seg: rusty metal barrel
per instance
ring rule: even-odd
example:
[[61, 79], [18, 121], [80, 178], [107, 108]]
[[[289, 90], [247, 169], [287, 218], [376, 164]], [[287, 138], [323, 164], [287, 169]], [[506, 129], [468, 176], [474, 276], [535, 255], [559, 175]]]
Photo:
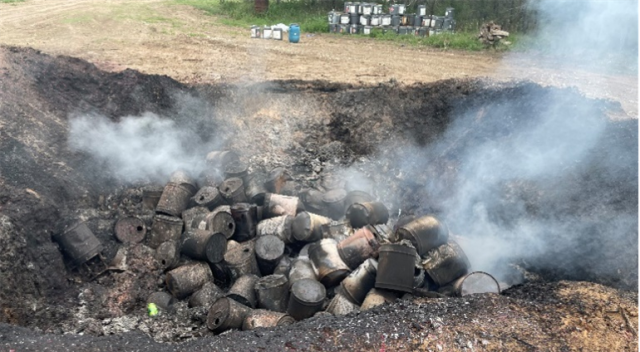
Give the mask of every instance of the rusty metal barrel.
[[213, 280], [213, 275], [207, 263], [196, 262], [194, 263], [188, 264], [169, 271], [166, 276], [166, 284], [168, 289], [174, 297], [181, 299], [185, 298], [202, 287], [205, 283]]
[[149, 295], [146, 301], [147, 305], [151, 303], [155, 304], [159, 308], [167, 312], [172, 312], [174, 309], [174, 304], [176, 303], [176, 299], [170, 294], [165, 292], [155, 292]]
[[320, 215], [307, 212], [299, 212], [296, 216], [292, 223], [291, 228], [293, 238], [297, 241], [302, 242], [313, 242], [321, 240], [323, 236], [322, 231], [322, 225], [330, 224], [331, 219], [325, 217]]
[[479, 271], [475, 271], [461, 277], [450, 284], [441, 288], [439, 292], [452, 296], [462, 297], [474, 294], [492, 293], [496, 294], [500, 294], [500, 286], [497, 280], [491, 275], [485, 272]]
[[287, 311], [288, 314], [297, 320], [302, 320], [311, 317], [317, 312], [321, 310], [324, 301], [326, 297], [326, 288], [319, 282], [312, 279], [302, 279], [293, 283], [291, 287]]
[[156, 213], [169, 215], [179, 217], [181, 214], [187, 207], [191, 198], [195, 192], [190, 187], [172, 182], [168, 182], [165, 187], [156, 208]]
[[344, 295], [354, 303], [358, 305], [362, 304], [367, 294], [375, 285], [378, 264], [375, 259], [369, 258], [359, 266], [342, 281], [340, 285]]
[[289, 282], [286, 276], [282, 275], [269, 275], [258, 279], [255, 285], [255, 289], [258, 307], [278, 312], [286, 312], [289, 296]]
[[379, 249], [378, 269], [376, 277], [375, 288], [386, 289], [411, 293], [413, 290], [414, 274], [414, 270], [416, 263], [416, 250], [414, 248], [400, 244], [382, 244]]
[[225, 293], [213, 282], [206, 282], [199, 290], [193, 293], [189, 299], [188, 304], [189, 307], [209, 307], [216, 301], [220, 298], [225, 296]]
[[298, 212], [304, 211], [304, 206], [298, 197], [288, 196], [272, 193], [266, 193], [264, 201], [264, 211], [266, 217], [274, 217], [283, 215], [287, 215], [295, 217]]
[[337, 247], [341, 258], [351, 269], [355, 269], [368, 258], [377, 258], [380, 245], [373, 233], [371, 226], [366, 226], [354, 232], [354, 234], [340, 242]]
[[422, 265], [429, 276], [438, 286], [444, 286], [465, 275], [469, 272], [470, 264], [466, 255], [460, 246], [452, 238], [446, 243], [441, 245], [436, 248], [429, 251], [423, 258]]
[[264, 235], [266, 236], [261, 236], [256, 240], [255, 249], [256, 258], [260, 271], [264, 275], [268, 275], [272, 274], [275, 268], [283, 257], [285, 252], [285, 244], [280, 238], [274, 235]]
[[345, 209], [347, 209], [352, 205], [358, 203], [374, 202], [374, 197], [368, 193], [360, 190], [354, 190], [349, 192], [348, 192], [345, 198]]
[[418, 253], [421, 256], [425, 254], [429, 251], [447, 242], [449, 231], [446, 225], [430, 214], [416, 219], [398, 228], [397, 235], [399, 240], [406, 239], [412, 242]]
[[352, 227], [359, 228], [369, 225], [383, 224], [387, 223], [389, 216], [388, 210], [384, 204], [380, 202], [359, 202], [351, 205], [347, 208], [346, 216], [349, 220]]
[[224, 256], [224, 260], [226, 263], [230, 273], [232, 282], [244, 275], [252, 274], [256, 275], [260, 275], [260, 273], [255, 254], [255, 241], [246, 241], [248, 242], [241, 243], [233, 247], [228, 247], [227, 251]]
[[336, 240], [338, 243], [353, 235], [354, 234], [354, 230], [350, 225], [348, 221], [340, 221], [338, 222], [334, 222], [327, 224], [321, 226], [323, 238], [328, 238]]
[[239, 203], [246, 202], [246, 197], [244, 189], [244, 183], [242, 179], [237, 177], [232, 177], [225, 180], [218, 188], [220, 193], [226, 202], [229, 204]]
[[288, 315], [280, 312], [276, 312], [262, 309], [256, 309], [251, 311], [249, 315], [245, 319], [242, 326], [242, 330], [253, 330], [257, 328], [265, 328], [279, 326], [290, 325], [295, 323], [295, 319]]
[[224, 201], [222, 196], [219, 191], [216, 187], [208, 186], [204, 186], [194, 195], [193, 200], [196, 205], [205, 207], [210, 210], [210, 211], [223, 204]]
[[259, 222], [257, 228], [257, 236], [274, 235], [281, 239], [284, 243], [288, 244], [293, 242], [292, 238], [291, 227], [294, 217], [287, 215], [283, 215], [278, 217], [273, 218], [265, 219]]
[[154, 218], [149, 236], [148, 237], [148, 245], [152, 248], [156, 248], [162, 243], [171, 241], [175, 242], [179, 240], [181, 236], [183, 227], [183, 223], [182, 219], [178, 217], [159, 214], [156, 214]]
[[291, 180], [291, 177], [289, 173], [285, 168], [281, 167], [277, 167], [273, 169], [268, 173], [265, 183], [265, 186], [269, 192], [274, 193], [281, 193], [287, 181]]
[[310, 245], [309, 250], [309, 258], [313, 264], [318, 276], [320, 282], [327, 287], [333, 287], [340, 283], [350, 272], [350, 268], [344, 263], [339, 254], [336, 241], [329, 239], [324, 239]]
[[170, 176], [169, 182], [175, 183], [183, 186], [189, 189], [191, 193], [195, 193], [197, 190], [196, 181], [187, 171], [183, 170], [178, 170], [173, 172]]
[[326, 215], [331, 218], [335, 220], [340, 220], [345, 214], [345, 201], [347, 193], [344, 189], [333, 189], [323, 194], [322, 200], [326, 210]]
[[255, 309], [257, 301], [255, 292], [254, 287], [258, 279], [257, 275], [249, 274], [240, 277], [236, 280], [230, 289], [226, 296], [233, 299], [242, 304]]
[[221, 233], [213, 233], [212, 231], [206, 230], [195, 229], [186, 231], [181, 248], [182, 253], [194, 259], [199, 260], [206, 261], [210, 263], [218, 263], [222, 261], [226, 252], [227, 242], [226, 236]]
[[232, 329], [241, 329], [244, 319], [251, 313], [251, 308], [241, 304], [234, 300], [226, 297], [218, 299], [209, 309], [206, 324], [208, 328], [216, 333], [220, 333]]
[[63, 252], [71, 261], [71, 266], [76, 267], [83, 264], [93, 258], [99, 255], [104, 249], [102, 244], [89, 228], [85, 222], [80, 222], [71, 226], [60, 235], [55, 238], [61, 247]]
[[258, 221], [257, 218], [257, 206], [246, 203], [236, 203], [230, 207], [231, 215], [235, 223], [235, 229], [232, 237], [237, 241], [241, 242], [249, 240], [256, 236], [257, 226]]
[[292, 260], [287, 256], [283, 256], [276, 266], [273, 272], [273, 274], [280, 274], [286, 276], [284, 277], [288, 277], [289, 271], [291, 267]]
[[116, 237], [120, 242], [125, 243], [139, 243], [143, 241], [145, 237], [146, 233], [146, 227], [144, 221], [137, 217], [129, 216], [121, 218], [116, 222], [114, 231]]

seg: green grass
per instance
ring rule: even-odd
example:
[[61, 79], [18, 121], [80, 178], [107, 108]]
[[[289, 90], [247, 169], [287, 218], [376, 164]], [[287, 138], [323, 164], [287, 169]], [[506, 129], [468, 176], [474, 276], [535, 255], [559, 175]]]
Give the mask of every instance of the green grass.
[[16, 3], [23, 2], [26, 0], [0, 0], [0, 3]]
[[78, 15], [80, 16], [69, 17], [62, 20], [62, 23], [67, 24], [77, 24], [90, 22], [93, 18], [92, 16], [88, 15]]
[[420, 37], [409, 34], [410, 35], [399, 35], [392, 31], [385, 33], [375, 29], [369, 36], [377, 40], [397, 42], [414, 46], [426, 46], [444, 49], [454, 49], [472, 51], [480, 51], [485, 49], [485, 46], [476, 39], [475, 33], [467, 33], [463, 32], [453, 33], [443, 33], [426, 37]]

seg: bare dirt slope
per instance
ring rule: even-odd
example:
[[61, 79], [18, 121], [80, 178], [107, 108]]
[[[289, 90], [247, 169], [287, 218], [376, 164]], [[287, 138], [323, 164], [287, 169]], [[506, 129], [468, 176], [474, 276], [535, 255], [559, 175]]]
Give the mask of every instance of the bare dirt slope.
[[401, 84], [435, 81], [448, 78], [489, 77], [502, 80], [515, 79], [529, 79], [542, 85], [567, 86], [579, 86], [588, 96], [609, 98], [620, 102], [628, 115], [637, 116], [637, 75], [595, 73], [558, 62], [548, 62], [539, 57], [517, 56], [488, 52], [471, 53], [402, 46], [398, 44], [381, 42], [370, 39], [325, 34], [305, 35], [298, 45], [275, 41], [250, 40], [248, 29], [223, 26], [216, 19], [190, 7], [177, 5], [161, 0], [118, 0], [106, 1], [84, 0], [28, 0], [21, 4], [0, 4], [0, 44], [27, 46], [52, 54], [62, 54], [85, 59], [107, 70], [135, 69], [147, 74], [164, 74], [184, 83], [208, 83], [271, 80], [276, 79], [304, 79], [354, 83], [376, 83], [396, 80]]

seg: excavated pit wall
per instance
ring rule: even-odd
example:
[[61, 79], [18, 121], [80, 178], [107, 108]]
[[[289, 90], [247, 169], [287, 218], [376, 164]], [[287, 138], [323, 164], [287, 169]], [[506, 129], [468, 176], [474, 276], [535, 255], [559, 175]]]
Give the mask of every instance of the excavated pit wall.
[[[203, 143], [212, 143], [238, 151], [254, 170], [283, 165], [290, 169], [300, 184], [316, 185], [324, 174], [333, 172], [374, 185], [374, 196], [386, 202], [392, 214], [443, 213], [442, 204], [452, 197], [447, 185], [454, 185], [459, 165], [469, 145], [488, 139], [502, 140], [521, 128], [534, 128], [538, 112], [550, 104], [559, 103], [560, 115], [598, 110], [606, 126], [585, 157], [579, 160], [558, 180], [538, 183], [515, 179], [495, 187], [501, 201], [492, 211], [498, 222], [514, 221], [509, 214], [512, 204], [524, 204], [526, 217], [551, 218], [585, 213], [584, 246], [558, 247], [547, 257], [533, 258], [519, 263], [551, 280], [563, 279], [586, 280], [628, 289], [637, 288], [637, 119], [607, 121], [606, 112], [617, 110], [616, 104], [586, 99], [575, 91], [546, 88], [524, 81], [505, 84], [474, 80], [451, 80], [407, 87], [391, 83], [365, 87], [319, 82], [283, 81], [244, 86], [223, 85], [187, 87], [164, 76], [149, 76], [130, 70], [116, 73], [102, 72], [89, 63], [69, 57], [51, 57], [30, 49], [0, 48], [0, 76], [0, 151], [0, 244], [4, 250], [0, 254], [0, 321], [52, 332], [99, 332], [90, 324], [78, 323], [78, 319], [106, 319], [137, 314], [147, 295], [160, 287], [161, 270], [141, 260], [148, 254], [140, 248], [133, 252], [130, 272], [86, 283], [76, 274], [68, 271], [57, 247], [51, 238], [68, 218], [84, 218], [106, 247], [105, 254], [109, 260], [118, 248], [111, 229], [118, 216], [138, 209], [141, 183], [126, 185], [112, 177], [108, 166], [86, 154], [68, 149], [68, 119], [85, 114], [100, 114], [114, 121], [150, 112], [171, 120]], [[439, 143], [457, 116], [472, 114], [463, 133], [431, 155], [428, 147]], [[607, 231], [607, 223], [620, 214], [628, 215], [632, 222], [614, 230], [621, 234], [613, 244], [599, 236]], [[611, 178], [601, 160], [620, 160], [622, 174]], [[558, 188], [570, 188], [571, 199], [557, 199]], [[441, 182], [435, 194], [426, 185]], [[543, 240], [554, 242], [555, 232]], [[166, 340], [181, 339], [168, 333]], [[579, 260], [562, 260], [568, 255]], [[428, 161], [415, 155], [429, 155]]]

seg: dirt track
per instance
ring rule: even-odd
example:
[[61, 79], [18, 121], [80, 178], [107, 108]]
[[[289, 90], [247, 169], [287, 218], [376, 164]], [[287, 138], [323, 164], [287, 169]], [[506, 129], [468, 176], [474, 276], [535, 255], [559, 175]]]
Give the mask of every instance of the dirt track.
[[576, 86], [590, 97], [602, 97], [619, 101], [628, 115], [637, 117], [638, 76], [593, 73], [556, 62], [549, 62], [525, 55], [508, 55], [490, 52], [472, 53], [409, 47], [362, 38], [353, 38], [324, 34], [304, 35], [300, 44], [292, 45], [286, 42], [251, 40], [247, 29], [225, 26], [218, 23], [217, 19], [192, 8], [158, 0], [118, 0], [106, 1], [84, 0], [29, 0], [18, 4], [0, 4], [0, 44], [27, 46], [52, 54], [63, 54], [88, 60], [102, 69], [115, 71], [130, 68], [151, 74], [164, 74], [184, 83], [208, 83], [253, 81], [283, 79], [327, 80], [334, 82], [375, 84], [395, 80], [402, 84], [418, 82], [431, 82], [447, 78], [488, 77], [501, 80], [512, 79], [528, 79], [543, 85]]

